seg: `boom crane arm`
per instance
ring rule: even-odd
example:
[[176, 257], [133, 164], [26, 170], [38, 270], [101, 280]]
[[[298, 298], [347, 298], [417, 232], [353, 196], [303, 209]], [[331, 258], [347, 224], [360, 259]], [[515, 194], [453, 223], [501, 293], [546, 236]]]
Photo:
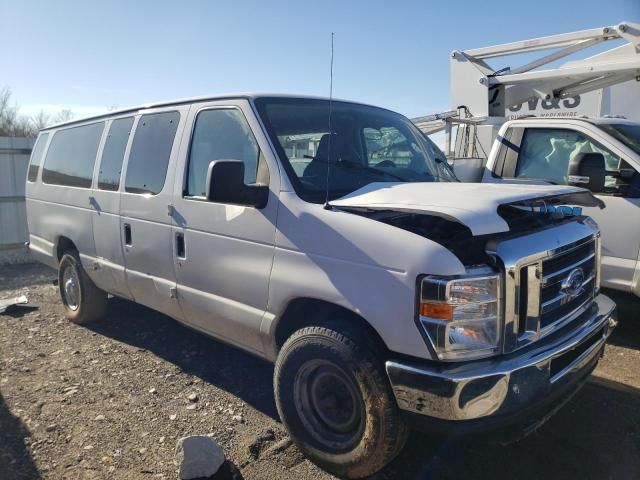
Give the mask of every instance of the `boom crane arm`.
[[[457, 106], [465, 105], [475, 117], [504, 117], [506, 109], [534, 98], [545, 100], [562, 99], [634, 79], [640, 80], [640, 23], [624, 22], [618, 25], [549, 36], [482, 48], [451, 52], [451, 69], [452, 105]], [[585, 59], [566, 63], [560, 67], [546, 70], [536, 70], [543, 66], [597, 44], [618, 39], [626, 40], [626, 44]], [[540, 52], [552, 49], [558, 50], [518, 67], [495, 71], [486, 63], [487, 59], [531, 52]]]

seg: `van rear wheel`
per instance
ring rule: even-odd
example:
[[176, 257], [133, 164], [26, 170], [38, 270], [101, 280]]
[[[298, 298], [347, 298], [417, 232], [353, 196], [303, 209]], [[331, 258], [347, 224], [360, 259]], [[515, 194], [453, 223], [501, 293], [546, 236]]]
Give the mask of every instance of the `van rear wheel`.
[[304, 455], [325, 470], [339, 477], [360, 478], [374, 474], [388, 464], [400, 451], [404, 445], [408, 434], [408, 427], [401, 417], [376, 348], [367, 339], [367, 334], [339, 330], [330, 326], [304, 328], [294, 333], [284, 344], [277, 359], [274, 374], [274, 385], [276, 404], [280, 417], [294, 441]]
[[59, 290], [67, 319], [75, 323], [82, 324], [98, 320], [105, 315], [107, 304], [107, 293], [97, 287], [89, 277], [82, 266], [77, 251], [68, 251], [63, 254], [59, 264], [58, 277]]

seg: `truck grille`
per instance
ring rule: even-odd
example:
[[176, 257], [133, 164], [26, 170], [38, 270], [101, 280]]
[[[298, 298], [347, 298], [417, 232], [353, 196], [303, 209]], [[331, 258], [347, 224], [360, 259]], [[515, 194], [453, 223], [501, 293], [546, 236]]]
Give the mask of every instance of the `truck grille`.
[[589, 305], [597, 293], [597, 271], [598, 239], [591, 237], [570, 248], [522, 267], [520, 271], [520, 283], [518, 321], [517, 327], [519, 340], [525, 341], [534, 337], [538, 338], [571, 321]]
[[578, 317], [592, 306], [599, 289], [600, 234], [597, 225], [589, 217], [582, 217], [550, 227], [493, 242], [487, 243], [487, 254], [504, 270], [503, 307], [504, 327], [503, 352], [508, 353], [524, 347], [559, 329], [579, 321]]
[[[587, 301], [594, 297], [596, 272], [596, 255], [595, 240], [568, 252], [542, 262], [542, 275], [540, 301], [540, 328], [543, 329], [556, 323], [570, 314]], [[582, 270], [581, 288], [573, 295], [568, 295], [562, 287], [570, 274], [578, 269]]]

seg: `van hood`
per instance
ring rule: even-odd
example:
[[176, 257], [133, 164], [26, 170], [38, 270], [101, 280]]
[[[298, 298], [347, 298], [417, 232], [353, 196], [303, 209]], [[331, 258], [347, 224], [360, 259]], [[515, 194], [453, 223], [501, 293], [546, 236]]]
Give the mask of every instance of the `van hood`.
[[463, 183], [447, 183], [443, 182], [425, 183], [398, 183], [376, 182], [367, 185], [345, 196], [330, 202], [330, 206], [340, 209], [373, 211], [380, 210], [430, 215], [445, 218], [459, 223], [468, 227], [474, 236], [505, 232], [509, 231], [509, 226], [504, 218], [498, 213], [498, 207], [506, 205], [539, 206], [543, 205], [596, 206], [603, 208], [603, 203], [589, 192], [581, 188], [566, 186]]

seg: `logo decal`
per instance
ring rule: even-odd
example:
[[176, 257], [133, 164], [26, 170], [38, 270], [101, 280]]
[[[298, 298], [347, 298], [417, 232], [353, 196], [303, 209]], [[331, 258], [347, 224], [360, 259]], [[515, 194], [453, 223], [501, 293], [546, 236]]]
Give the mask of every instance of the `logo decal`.
[[540, 208], [540, 213], [560, 214], [566, 217], [574, 216], [578, 216], [582, 215], [582, 208], [563, 205], [553, 206], [555, 205], [548, 205], [543, 202], [543, 204]]
[[562, 282], [560, 290], [563, 295], [561, 303], [563, 304], [578, 296], [582, 292], [585, 279], [585, 275], [582, 268], [574, 268]]

